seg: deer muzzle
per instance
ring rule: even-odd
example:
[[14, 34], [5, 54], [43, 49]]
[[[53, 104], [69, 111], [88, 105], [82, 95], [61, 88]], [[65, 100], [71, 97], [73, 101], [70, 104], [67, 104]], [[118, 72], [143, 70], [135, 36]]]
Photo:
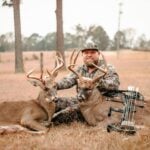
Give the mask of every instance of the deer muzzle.
[[51, 102], [53, 102], [57, 100], [57, 96], [53, 96], [50, 98], [46, 98], [46, 101], [50, 103]]

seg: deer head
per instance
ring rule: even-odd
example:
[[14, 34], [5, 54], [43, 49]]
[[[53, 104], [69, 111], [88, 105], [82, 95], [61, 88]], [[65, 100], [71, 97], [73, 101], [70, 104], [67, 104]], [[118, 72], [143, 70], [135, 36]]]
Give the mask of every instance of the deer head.
[[80, 100], [84, 100], [88, 98], [86, 97], [89, 97], [93, 90], [95, 86], [97, 81], [99, 81], [99, 79], [103, 77], [107, 72], [107, 64], [103, 54], [101, 52], [101, 56], [103, 57], [105, 68], [100, 67], [93, 63], [91, 64], [96, 68], [102, 72], [103, 73], [96, 76], [96, 77], [92, 79], [90, 78], [84, 77], [74, 69], [75, 65], [76, 65], [76, 61], [79, 55], [80, 51], [79, 50], [75, 56], [75, 50], [74, 50], [71, 55], [70, 59], [70, 63], [68, 67], [68, 69], [76, 75], [77, 79], [78, 91], [76, 92], [78, 92], [77, 96], [79, 100], [80, 102]]
[[59, 56], [61, 55], [57, 56], [56, 57], [56, 67], [50, 72], [47, 68], [46, 72], [47, 70], [47, 76], [44, 76], [43, 78], [43, 69], [39, 78], [34, 76], [32, 76], [32, 72], [33, 74], [34, 70], [29, 71], [26, 76], [27, 76], [28, 81], [34, 86], [39, 86], [42, 90], [39, 95], [39, 98], [44, 98], [49, 102], [50, 102], [56, 99], [57, 97], [57, 90], [56, 86], [55, 79], [57, 76], [58, 71], [64, 66], [64, 62], [62, 58], [62, 57]]

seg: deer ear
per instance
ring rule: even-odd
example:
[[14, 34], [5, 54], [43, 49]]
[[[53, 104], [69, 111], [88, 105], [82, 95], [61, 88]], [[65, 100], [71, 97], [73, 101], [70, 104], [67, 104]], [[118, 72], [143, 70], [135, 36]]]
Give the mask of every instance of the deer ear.
[[28, 80], [33, 86], [37, 86], [38, 85], [36, 81], [37, 80], [32, 79], [28, 79]]

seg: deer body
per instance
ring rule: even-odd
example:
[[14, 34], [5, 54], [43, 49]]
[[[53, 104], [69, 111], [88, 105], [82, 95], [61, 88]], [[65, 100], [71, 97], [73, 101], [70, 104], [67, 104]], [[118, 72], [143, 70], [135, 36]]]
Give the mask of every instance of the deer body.
[[37, 99], [36, 98], [36, 103], [44, 110], [47, 115], [47, 123], [45, 121], [45, 125], [47, 124], [47, 126], [50, 125], [52, 118], [52, 117], [55, 112], [56, 105], [54, 101], [53, 102], [53, 98], [56, 98], [54, 97], [47, 97], [47, 95], [53, 96], [49, 94], [53, 93], [56, 94], [58, 94], [54, 92], [56, 92], [56, 88], [55, 91], [51, 91], [53, 88], [54, 90], [53, 83], [50, 91], [47, 91], [43, 93], [43, 91], [41, 91]]
[[[96, 125], [98, 121], [102, 121], [104, 118], [100, 109], [101, 108], [102, 100], [102, 96], [100, 92], [98, 90], [96, 86], [96, 84], [99, 80], [101, 78], [107, 73], [107, 66], [106, 61], [103, 55], [102, 56], [104, 61], [105, 67], [106, 68], [102, 68], [93, 63], [90, 64], [103, 73], [101, 75], [101, 73], [92, 79], [90, 78], [84, 77], [79, 73], [75, 70], [74, 69], [76, 61], [80, 51], [79, 51], [75, 57], [74, 56], [75, 53], [75, 51], [74, 50], [70, 58], [70, 64], [68, 67], [68, 69], [76, 75], [77, 79], [77, 83], [78, 87], [77, 96], [78, 100], [82, 102], [79, 102], [79, 108], [84, 118], [87, 122], [90, 125], [94, 126]], [[74, 58], [73, 60], [73, 56]]]
[[[89, 125], [95, 126], [96, 125], [98, 121], [102, 121], [104, 118], [104, 117], [101, 112], [100, 110], [101, 106], [103, 99], [102, 101], [102, 96], [94, 84], [93, 82], [92, 84], [92, 79], [88, 80], [90, 79], [86, 80], [85, 77], [82, 81], [82, 84], [79, 80], [78, 84], [79, 88], [78, 95], [79, 98], [82, 95], [84, 97], [84, 101], [80, 102], [79, 104], [79, 108], [83, 116]], [[85, 92], [83, 89], [85, 89], [86, 88]]]
[[43, 76], [43, 70], [40, 77], [40, 78], [35, 77], [31, 75], [33, 71], [31, 71], [27, 74], [27, 78], [29, 82], [31, 82], [34, 86], [38, 86], [42, 89], [41, 90], [37, 99], [26, 101], [17, 101], [1, 102], [0, 105], [0, 126], [5, 125], [11, 125], [18, 124], [28, 128], [29, 129], [36, 131], [42, 131], [47, 132], [48, 130], [47, 126], [49, 126], [51, 122], [52, 117], [55, 112], [55, 103], [54, 101], [57, 96], [57, 90], [55, 80], [58, 71], [64, 64], [62, 59], [58, 57], [56, 61], [57, 61], [57, 66], [50, 73], [47, 69], [48, 77], [47, 75], [44, 79]]
[[[33, 130], [40, 131], [46, 131], [49, 129], [47, 128], [41, 124], [43, 122], [48, 120], [48, 114], [40, 104], [35, 101], [37, 100], [30, 100], [28, 101], [17, 101], [1, 102], [0, 105], [0, 126], [3, 125], [7, 125], [18, 124], [31, 129]], [[52, 116], [54, 112], [54, 103], [50, 103], [52, 104], [49, 104], [50, 111]], [[49, 114], [50, 116], [50, 113]]]

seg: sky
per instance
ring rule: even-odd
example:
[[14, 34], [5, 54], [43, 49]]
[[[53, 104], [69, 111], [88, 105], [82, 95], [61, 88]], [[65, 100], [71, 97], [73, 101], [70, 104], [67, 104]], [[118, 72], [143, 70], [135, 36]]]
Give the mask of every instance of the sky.
[[[150, 18], [149, 20], [150, 12], [150, 0], [92, 0], [63, 0], [63, 23], [64, 32], [69, 32], [73, 33], [75, 30], [75, 25], [79, 24], [87, 29], [90, 25], [98, 25], [102, 26], [109, 36], [112, 38], [118, 29], [119, 3], [122, 2], [121, 8], [122, 12], [120, 19], [120, 31], [129, 28], [134, 28], [137, 36], [142, 34], [146, 34], [147, 39], [150, 39]], [[22, 0], [20, 9], [21, 17], [21, 22], [22, 34], [25, 36], [29, 36], [33, 33], [37, 33], [42, 36], [45, 36], [47, 33], [56, 31], [56, 17], [55, 13], [56, 7], [56, 0]], [[9, 32], [13, 32], [14, 28], [13, 14], [13, 10], [14, 9], [0, 6], [0, 35]]]

